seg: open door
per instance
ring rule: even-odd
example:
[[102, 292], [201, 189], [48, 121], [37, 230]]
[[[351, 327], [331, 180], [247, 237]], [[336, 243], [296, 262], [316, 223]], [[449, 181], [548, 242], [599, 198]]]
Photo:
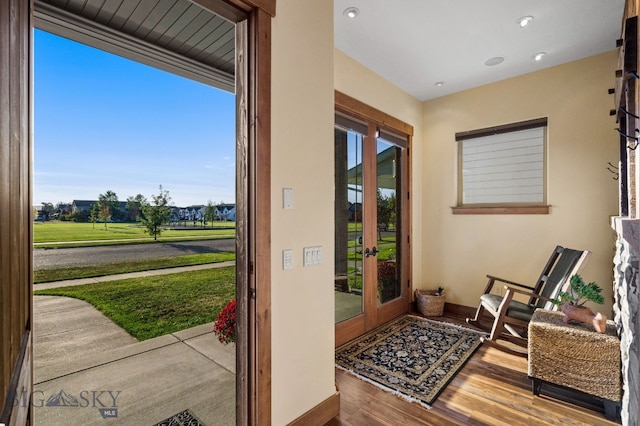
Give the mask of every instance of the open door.
[[[33, 423], [32, 398], [33, 391], [32, 370], [32, 166], [31, 114], [32, 110], [31, 67], [34, 1], [2, 0], [0, 4], [0, 425], [21, 425]], [[237, 64], [244, 71], [236, 82], [242, 85], [243, 96], [239, 96], [240, 133], [238, 147], [243, 156], [239, 178], [246, 193], [237, 203], [245, 209], [240, 218], [245, 243], [240, 246], [239, 268], [246, 268], [237, 278], [245, 284], [238, 296], [245, 315], [237, 324], [243, 329], [238, 338], [247, 356], [242, 359], [237, 375], [237, 423], [242, 424], [266, 424], [271, 420], [270, 307], [270, 157], [271, 19], [275, 14], [276, 0], [192, 0], [238, 24], [243, 34], [243, 56]]]
[[31, 184], [32, 179], [30, 167], [32, 148], [29, 119], [31, 99], [30, 87], [31, 21], [31, 2], [20, 0], [5, 0], [0, 3], [0, 383], [1, 407], [0, 424], [15, 425], [29, 424], [32, 420], [31, 400], [32, 390], [32, 287], [31, 283], [32, 269], [31, 243], [32, 237]]

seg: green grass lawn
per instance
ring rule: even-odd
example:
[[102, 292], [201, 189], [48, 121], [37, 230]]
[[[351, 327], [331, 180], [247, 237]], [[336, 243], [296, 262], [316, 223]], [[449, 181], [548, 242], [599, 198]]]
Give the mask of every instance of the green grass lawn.
[[235, 267], [225, 267], [212, 269], [149, 277], [35, 291], [35, 295], [51, 295], [72, 297], [87, 301], [138, 340], [144, 340], [214, 321], [215, 317], [235, 295]]
[[[103, 223], [83, 223], [53, 221], [49, 222], [35, 222], [33, 227], [34, 233], [34, 245], [37, 247], [50, 246], [46, 243], [60, 242], [64, 243], [84, 241], [100, 241], [105, 242], [109, 240], [142, 240], [153, 241], [153, 238], [148, 235], [142, 225], [133, 223], [109, 223], [106, 230]], [[215, 229], [204, 229], [187, 226], [178, 230], [168, 229], [163, 231], [157, 241], [173, 241], [187, 238], [192, 240], [196, 239], [235, 238], [235, 222], [214, 222]], [[62, 244], [67, 247], [71, 244]], [[123, 241], [118, 241], [119, 245]]]
[[229, 261], [235, 260], [235, 253], [231, 252], [222, 252], [218, 253], [209, 253], [189, 255], [132, 261], [75, 267], [43, 269], [34, 271], [34, 283], [40, 283], [74, 279], [95, 277], [109, 275], [133, 272], [162, 269], [175, 267], [196, 265]]

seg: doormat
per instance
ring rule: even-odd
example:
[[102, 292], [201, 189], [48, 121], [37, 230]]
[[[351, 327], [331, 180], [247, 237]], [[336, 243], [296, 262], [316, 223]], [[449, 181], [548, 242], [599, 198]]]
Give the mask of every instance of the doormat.
[[466, 328], [434, 321], [420, 317], [408, 315], [399, 318], [336, 349], [336, 362], [338, 367], [387, 391], [428, 408], [480, 346], [482, 336], [487, 335]]
[[191, 411], [187, 409], [168, 418], [154, 425], [155, 426], [206, 426], [199, 419], [195, 417]]

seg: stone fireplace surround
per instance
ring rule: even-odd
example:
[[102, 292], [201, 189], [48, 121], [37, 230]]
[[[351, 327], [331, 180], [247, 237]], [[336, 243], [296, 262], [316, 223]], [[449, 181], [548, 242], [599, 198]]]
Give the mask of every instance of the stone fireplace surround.
[[640, 375], [640, 284], [639, 279], [640, 235], [640, 219], [632, 219], [624, 217], [613, 217], [611, 223], [617, 235], [616, 244], [616, 252], [614, 260], [614, 319], [620, 336], [622, 381], [623, 385], [622, 412], [622, 425], [639, 425]]

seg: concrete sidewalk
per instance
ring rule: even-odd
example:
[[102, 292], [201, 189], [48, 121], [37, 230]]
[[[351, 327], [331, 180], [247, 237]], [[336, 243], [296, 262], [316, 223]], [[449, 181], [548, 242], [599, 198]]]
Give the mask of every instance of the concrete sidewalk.
[[[39, 425], [104, 425], [105, 421], [111, 424], [153, 425], [188, 408], [205, 425], [235, 425], [235, 345], [221, 345], [213, 333], [211, 323], [141, 342], [137, 341], [86, 302], [65, 297], [45, 296], [34, 296], [34, 390], [33, 399], [35, 423]], [[155, 275], [230, 265], [216, 264], [130, 274], [91, 279], [95, 282], [139, 276]], [[34, 285], [34, 289], [86, 284], [86, 279]]]

